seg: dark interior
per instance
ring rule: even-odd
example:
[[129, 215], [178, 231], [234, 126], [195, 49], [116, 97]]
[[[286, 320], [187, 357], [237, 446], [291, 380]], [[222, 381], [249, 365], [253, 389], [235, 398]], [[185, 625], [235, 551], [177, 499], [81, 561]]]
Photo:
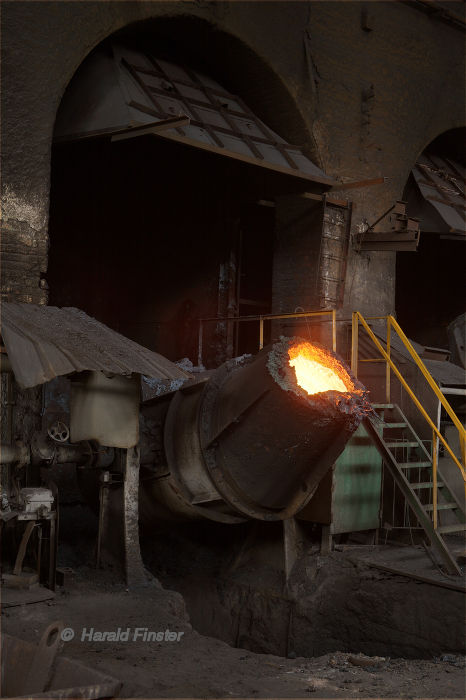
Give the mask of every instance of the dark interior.
[[[466, 293], [464, 272], [466, 261], [466, 253], [464, 240], [453, 240], [440, 236], [447, 234], [446, 226], [433, 206], [427, 203], [421, 195], [412, 175], [410, 175], [402, 198], [408, 202], [408, 214], [420, 218], [420, 227], [421, 233], [419, 246], [416, 252], [402, 252], [397, 254], [396, 271], [396, 307], [398, 321], [407, 334], [416, 341], [432, 347], [448, 348], [447, 326], [459, 315], [464, 313]], [[465, 165], [465, 129], [454, 129], [436, 138], [426, 150], [431, 154]]]
[[[293, 179], [224, 157], [155, 137], [145, 136], [115, 143], [106, 138], [53, 146], [50, 218], [50, 256], [47, 277], [52, 305], [78, 307], [133, 340], [174, 360], [188, 357], [193, 363], [197, 361], [198, 319], [230, 315], [237, 310], [241, 315], [266, 313], [271, 311], [272, 268], [275, 210], [258, 202], [303, 186]], [[258, 326], [257, 322], [244, 324], [236, 331], [231, 330], [234, 354], [257, 350]], [[210, 322], [205, 324], [207, 365], [220, 361], [216, 349], [225, 330]]]

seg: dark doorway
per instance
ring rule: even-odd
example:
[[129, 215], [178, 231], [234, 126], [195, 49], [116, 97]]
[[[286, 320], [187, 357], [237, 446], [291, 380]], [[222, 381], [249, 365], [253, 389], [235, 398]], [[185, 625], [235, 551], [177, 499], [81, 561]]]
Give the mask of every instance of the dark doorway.
[[408, 215], [420, 218], [421, 235], [418, 251], [414, 253], [398, 253], [396, 267], [396, 307], [399, 322], [411, 338], [427, 346], [448, 348], [447, 326], [459, 315], [464, 313], [466, 295], [464, 270], [466, 261], [465, 204], [464, 192], [465, 129], [456, 129], [445, 133], [433, 141], [419, 157], [408, 180], [403, 197], [407, 202]]

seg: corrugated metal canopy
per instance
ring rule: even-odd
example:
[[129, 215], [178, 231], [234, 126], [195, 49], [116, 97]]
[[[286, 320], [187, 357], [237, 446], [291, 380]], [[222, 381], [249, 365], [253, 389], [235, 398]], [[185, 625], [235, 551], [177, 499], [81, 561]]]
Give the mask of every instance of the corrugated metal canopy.
[[465, 170], [461, 165], [449, 159], [427, 153], [423, 153], [412, 172], [414, 178], [421, 194], [427, 204], [432, 206], [440, 216], [445, 228], [438, 233], [449, 233], [456, 237], [466, 238], [466, 210], [465, 187]]
[[86, 370], [103, 371], [120, 375], [136, 373], [160, 380], [188, 379], [192, 376], [161, 355], [141, 346], [107, 327], [78, 309], [4, 302], [1, 306], [1, 334], [17, 382], [24, 388], [36, 386], [59, 376]]
[[169, 139], [307, 180], [330, 186], [338, 184], [307, 158], [297, 146], [291, 145], [265, 125], [245, 104], [240, 97], [231, 94], [215, 81], [196, 70], [156, 58], [152, 55], [114, 44], [110, 49], [101, 48], [93, 53], [82, 65], [70, 85], [58, 113], [55, 129], [55, 141], [67, 141], [113, 133], [125, 128], [164, 121], [168, 118], [188, 116], [190, 124], [157, 132], [158, 137]]

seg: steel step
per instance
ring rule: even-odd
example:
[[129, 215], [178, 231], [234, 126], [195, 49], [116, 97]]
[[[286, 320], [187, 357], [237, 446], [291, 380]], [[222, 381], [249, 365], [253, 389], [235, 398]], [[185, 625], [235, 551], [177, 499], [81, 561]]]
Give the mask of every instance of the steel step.
[[424, 461], [420, 461], [418, 462], [398, 463], [399, 467], [404, 469], [419, 468], [431, 467], [432, 466], [432, 462]]
[[459, 524], [441, 526], [437, 527], [437, 532], [443, 534], [461, 532], [466, 531], [466, 523], [457, 523]]
[[[431, 488], [433, 487], [433, 482], [420, 482], [416, 483], [412, 483], [410, 487], [414, 490], [418, 490], [422, 489]], [[439, 489], [443, 487], [444, 483], [439, 481], [438, 483], [437, 481], [437, 488]]]
[[[447, 503], [438, 503], [437, 506], [437, 510], [447, 510], [454, 509], [458, 508], [458, 505], [454, 502], [449, 502]], [[429, 504], [424, 506], [425, 510], [428, 511], [432, 511], [433, 509], [433, 504]]]
[[385, 423], [383, 424], [383, 428], [403, 428], [407, 427], [407, 423], [403, 422], [398, 423], [394, 422], [395, 423]]
[[[466, 526], [454, 526], [448, 529], [435, 529], [430, 514], [426, 512], [418, 497], [418, 493], [413, 488], [403, 470], [424, 467], [432, 467], [431, 461], [425, 462], [410, 462], [400, 464], [381, 436], [377, 419], [371, 416], [364, 419], [363, 423], [365, 428], [372, 439], [393, 479], [403, 494], [406, 501], [429, 538], [433, 547], [446, 568], [447, 572], [456, 576], [462, 575], [462, 571], [441, 535], [440, 532], [460, 532], [466, 530]], [[420, 442], [414, 444], [421, 447]], [[395, 446], [401, 446], [399, 442]]]
[[411, 447], [420, 447], [419, 443], [416, 441], [401, 441], [397, 442], [386, 442], [386, 447], [390, 448]]
[[373, 403], [372, 405], [371, 403], [373, 409], [392, 409], [394, 408], [394, 404], [387, 404]]

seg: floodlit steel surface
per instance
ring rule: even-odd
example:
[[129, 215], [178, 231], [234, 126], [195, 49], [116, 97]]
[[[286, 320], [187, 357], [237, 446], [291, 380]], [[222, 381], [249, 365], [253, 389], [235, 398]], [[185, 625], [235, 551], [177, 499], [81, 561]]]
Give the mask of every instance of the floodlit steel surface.
[[15, 377], [21, 387], [27, 388], [42, 384], [58, 376], [89, 370], [100, 371], [121, 375], [136, 373], [160, 380], [186, 380], [191, 376], [164, 357], [119, 334], [77, 308], [65, 308], [4, 302], [1, 306], [1, 315], [0, 319], [1, 333]]
[[[325, 474], [338, 457], [365, 414], [370, 410], [363, 387], [348, 376], [353, 387], [346, 392], [330, 390], [310, 395], [298, 384], [295, 371], [289, 364], [289, 349], [301, 343], [301, 338], [284, 339], [260, 351], [255, 357], [247, 356], [230, 360], [213, 372], [208, 381], [183, 388], [172, 397], [143, 408], [148, 428], [148, 439], [158, 443], [159, 455], [144, 464], [152, 478], [143, 479], [141, 515], [146, 524], [163, 515], [160, 506], [182, 518], [203, 518], [232, 523], [251, 518], [269, 521], [289, 519], [307, 504]], [[346, 369], [337, 356], [327, 350], [323, 350], [330, 363], [336, 360]], [[154, 429], [157, 424], [163, 432], [158, 438]]]
[[241, 98], [226, 91], [220, 84], [198, 71], [157, 58], [151, 54], [114, 44], [111, 53], [103, 50], [94, 52], [83, 65], [70, 86], [58, 115], [55, 130], [55, 141], [77, 140], [84, 137], [106, 135], [128, 127], [154, 123], [173, 117], [189, 117], [190, 124], [184, 126], [165, 130], [157, 137], [169, 139], [307, 180], [330, 186], [339, 184], [308, 159], [298, 146], [291, 145], [265, 125], [244, 103]]
[[422, 195], [428, 204], [434, 207], [446, 225], [447, 231], [462, 238], [466, 238], [465, 197], [465, 170], [461, 165], [450, 160], [432, 154], [424, 153], [417, 162], [412, 172], [413, 176]]
[[118, 376], [107, 377], [101, 372], [85, 372], [76, 380], [71, 382], [70, 425], [71, 442], [75, 443], [83, 441], [93, 440], [102, 445], [121, 448], [130, 448], [138, 443], [139, 431], [140, 378], [137, 374], [130, 377]]

